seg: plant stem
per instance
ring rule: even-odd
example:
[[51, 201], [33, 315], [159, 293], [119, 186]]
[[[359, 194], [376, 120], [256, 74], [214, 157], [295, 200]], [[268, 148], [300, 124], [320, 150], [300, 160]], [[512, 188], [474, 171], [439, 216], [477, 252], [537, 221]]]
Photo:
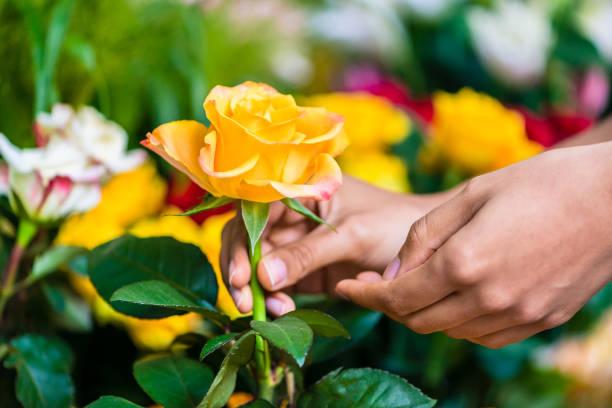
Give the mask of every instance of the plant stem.
[[[271, 401], [273, 397], [273, 383], [270, 375], [271, 365], [269, 351], [267, 341], [257, 334], [256, 339], [255, 362], [259, 387], [259, 397], [266, 400]], [[257, 277], [257, 266], [261, 258], [261, 242], [259, 239], [250, 253], [251, 275], [250, 286], [253, 298], [253, 319], [259, 321], [266, 321], [265, 297], [262, 289]]]
[[2, 281], [2, 286], [0, 289], [0, 322], [2, 321], [2, 317], [5, 305], [9, 299], [14, 293], [14, 284], [19, 269], [19, 265], [24, 252], [30, 242], [34, 237], [38, 229], [37, 225], [26, 219], [21, 220], [18, 228], [16, 240], [11, 252], [10, 257], [3, 274]]

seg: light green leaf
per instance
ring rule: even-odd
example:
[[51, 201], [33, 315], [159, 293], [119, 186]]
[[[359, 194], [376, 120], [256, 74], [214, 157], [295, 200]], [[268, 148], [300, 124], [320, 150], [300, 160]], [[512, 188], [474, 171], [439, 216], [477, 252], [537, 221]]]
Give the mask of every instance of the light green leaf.
[[241, 203], [242, 215], [249, 239], [251, 255], [253, 253], [256, 244], [266, 226], [269, 215], [269, 203], [261, 203], [242, 200]]
[[287, 352], [295, 359], [299, 366], [303, 366], [307, 355], [313, 341], [313, 332], [307, 324], [297, 317], [283, 316], [271, 322], [255, 321], [251, 321], [251, 327], [269, 341], [274, 346]]
[[39, 335], [24, 335], [13, 339], [10, 343], [11, 348], [9, 356], [4, 362], [5, 368], [15, 368], [17, 372], [15, 391], [17, 398], [25, 408], [70, 408], [74, 387], [69, 373], [72, 363], [72, 358], [70, 350], [64, 343], [57, 339], [49, 338]]
[[211, 385], [214, 375], [211, 369], [203, 364], [185, 357], [168, 355], [154, 358], [150, 358], [139, 361], [134, 364], [134, 377], [142, 389], [157, 403], [166, 408], [195, 408]]
[[200, 360], [202, 360], [212, 353], [225, 345], [235, 338], [240, 334], [238, 333], [228, 333], [210, 339], [206, 342], [201, 351], [200, 356]]
[[138, 282], [127, 285], [117, 290], [110, 298], [111, 302], [123, 302], [147, 306], [151, 306], [201, 314], [205, 318], [213, 321], [223, 328], [229, 321], [228, 317], [220, 313], [209, 303], [204, 300], [194, 299], [186, 295], [165, 282], [156, 280]]
[[234, 200], [233, 198], [225, 197], [216, 197], [209, 193], [204, 197], [202, 202], [193, 207], [189, 209], [185, 212], [178, 215], [185, 216], [192, 215], [201, 212], [223, 206], [233, 202]]
[[97, 400], [87, 405], [85, 408], [144, 408], [141, 406], [133, 403], [125, 399], [119, 397], [111, 396], [103, 396]]
[[43, 253], [42, 255], [36, 258], [33, 265], [31, 274], [26, 279], [26, 285], [29, 285], [41, 279], [58, 270], [59, 267], [70, 262], [75, 258], [88, 252], [84, 248], [73, 246], [63, 246], [59, 245], [52, 248]]
[[86, 301], [68, 288], [68, 286], [53, 282], [54, 283], [45, 282], [42, 286], [43, 292], [54, 313], [53, 320], [59, 326], [73, 331], [84, 332], [90, 331], [93, 326], [93, 322], [90, 308]]
[[293, 198], [285, 198], [281, 200], [282, 203], [292, 210], [297, 212], [315, 222], [326, 225], [332, 230], [336, 231], [335, 227], [319, 217], [306, 207], [297, 200]]
[[[187, 298], [199, 305], [203, 300], [211, 304], [216, 304], [218, 288], [216, 277], [212, 267], [200, 249], [194, 245], [181, 242], [169, 237], [139, 238], [127, 235], [116, 239], [95, 248], [88, 254], [88, 273], [99, 294], [108, 302], [115, 291], [124, 286], [139, 282], [155, 280], [163, 281]], [[113, 307], [122, 313], [143, 318], [160, 318], [183, 313], [182, 311], [152, 306], [137, 305], [125, 302], [114, 302]]]
[[340, 407], [367, 408], [432, 408], [437, 402], [426, 396], [418, 389], [400, 377], [381, 370], [367, 368], [343, 370], [338, 369], [325, 376], [299, 397], [297, 408], [331, 408]]
[[233, 393], [235, 386], [237, 374], [241, 366], [246, 365], [252, 357], [255, 345], [255, 336], [253, 332], [248, 332], [234, 343], [225, 357], [217, 374], [205, 397], [197, 408], [220, 408], [225, 405]]
[[344, 328], [340, 322], [331, 316], [321, 311], [309, 309], [298, 309], [283, 315], [286, 316], [296, 317], [308, 324], [315, 334], [326, 337], [343, 337], [350, 340], [350, 333]]

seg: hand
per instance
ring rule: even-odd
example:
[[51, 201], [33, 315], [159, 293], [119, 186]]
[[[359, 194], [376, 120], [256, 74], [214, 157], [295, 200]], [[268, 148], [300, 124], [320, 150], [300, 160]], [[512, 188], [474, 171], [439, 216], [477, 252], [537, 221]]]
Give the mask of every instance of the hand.
[[[335, 283], [344, 278], [353, 277], [363, 269], [382, 270], [396, 254], [405, 239], [406, 232], [414, 221], [447, 197], [443, 194], [426, 196], [414, 196], [389, 192], [357, 180], [344, 175], [344, 183], [328, 202], [307, 201], [303, 203], [336, 228], [336, 233], [324, 225], [319, 225], [288, 209], [281, 203], [272, 203], [268, 225], [262, 237], [262, 251], [264, 255], [258, 266], [258, 278], [263, 287], [270, 292], [267, 296], [266, 304], [270, 313], [277, 316], [295, 309], [293, 301], [285, 292], [316, 293], [326, 292], [334, 294]], [[220, 260], [224, 279], [239, 310], [244, 313], [252, 310], [252, 296], [249, 284], [251, 274], [242, 220], [239, 215], [226, 225], [223, 234], [223, 243]]]
[[394, 280], [386, 281], [377, 274], [366, 272], [353, 279], [342, 281], [337, 286], [338, 293], [362, 306], [381, 311], [419, 333], [443, 332], [454, 338], [464, 338], [488, 347], [496, 348], [520, 341], [541, 331], [560, 325], [568, 320], [598, 291], [609, 282], [612, 276], [612, 143], [562, 149], [547, 152], [528, 160], [472, 180], [452, 199], [427, 214], [413, 225], [399, 254], [399, 262], [392, 262], [385, 273]]

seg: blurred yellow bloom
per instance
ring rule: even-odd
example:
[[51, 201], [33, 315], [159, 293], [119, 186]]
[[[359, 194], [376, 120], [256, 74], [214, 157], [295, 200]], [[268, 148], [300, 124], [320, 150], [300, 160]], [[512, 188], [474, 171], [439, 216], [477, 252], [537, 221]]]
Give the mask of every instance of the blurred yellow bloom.
[[411, 124], [407, 115], [384, 98], [364, 92], [356, 92], [352, 93], [333, 93], [310, 96], [301, 100], [304, 105], [311, 106], [323, 107], [330, 111], [345, 116], [345, 130], [350, 142], [348, 149], [385, 149], [390, 145], [399, 143], [406, 138], [410, 131]]
[[[202, 226], [198, 226], [190, 217], [170, 216], [181, 212], [175, 208], [162, 209], [166, 192], [166, 184], [156, 171], [152, 164], [146, 164], [138, 169], [118, 176], [105, 186], [100, 204], [92, 210], [84, 214], [72, 217], [61, 227], [56, 244], [74, 245], [92, 248], [127, 233], [140, 237], [171, 236], [178, 240], [196, 245], [205, 253], [214, 268], [219, 285], [218, 308], [233, 318], [240, 315], [221, 279], [219, 264], [219, 256], [221, 244], [221, 232], [225, 223], [235, 214], [231, 213], [209, 217]], [[118, 313], [103, 299], [98, 295], [89, 278], [73, 273], [70, 277], [72, 285], [90, 305], [97, 320], [102, 324], [112, 323], [125, 328], [132, 339], [137, 346], [153, 350], [163, 350], [168, 348], [177, 336], [199, 330], [201, 323], [200, 317], [193, 313], [161, 319], [139, 319]]]
[[400, 158], [394, 155], [376, 150], [363, 151], [349, 150], [338, 159], [339, 163], [342, 169], [345, 173], [387, 190], [398, 192], [410, 192], [410, 186], [407, 177], [408, 170]]
[[523, 120], [519, 113], [507, 109], [497, 100], [487, 95], [466, 88], [455, 94], [441, 92], [434, 94], [433, 101], [435, 114], [432, 124], [432, 139], [445, 159], [470, 174], [478, 174], [495, 170], [532, 156], [540, 152], [542, 148], [539, 144], [528, 140]]
[[234, 392], [230, 398], [227, 403], [227, 408], [236, 408], [241, 406], [249, 402], [254, 400], [254, 398], [252, 394], [244, 392]]

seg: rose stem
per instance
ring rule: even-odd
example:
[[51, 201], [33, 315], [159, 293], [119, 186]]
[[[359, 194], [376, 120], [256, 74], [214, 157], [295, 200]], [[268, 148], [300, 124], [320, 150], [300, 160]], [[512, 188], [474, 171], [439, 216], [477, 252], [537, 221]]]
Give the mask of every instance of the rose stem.
[[[257, 371], [260, 397], [269, 401], [272, 399], [273, 389], [270, 375], [271, 365], [269, 352], [267, 343], [261, 336], [257, 335], [256, 340], [255, 360]], [[253, 298], [253, 319], [259, 321], [267, 321], [266, 315], [265, 300], [263, 291], [257, 277], [257, 266], [261, 258], [261, 242], [259, 238], [250, 254], [251, 274], [250, 286]]]

